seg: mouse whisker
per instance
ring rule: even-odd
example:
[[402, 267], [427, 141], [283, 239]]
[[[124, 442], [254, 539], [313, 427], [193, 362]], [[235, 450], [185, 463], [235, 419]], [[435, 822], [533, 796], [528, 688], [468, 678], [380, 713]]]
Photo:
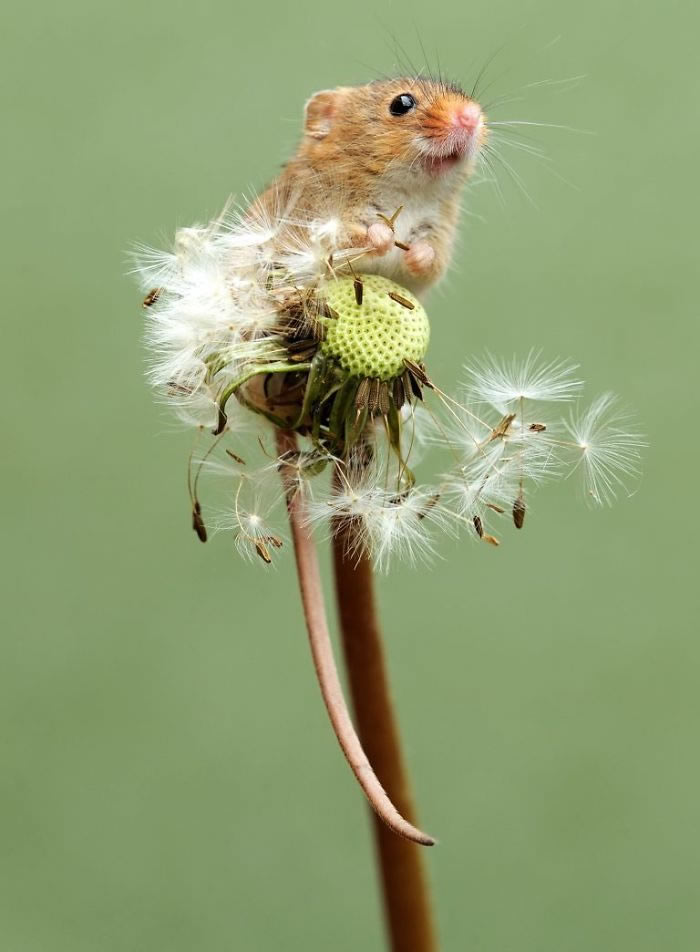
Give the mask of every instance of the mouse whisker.
[[497, 120], [489, 123], [489, 127], [500, 126], [527, 126], [556, 129], [583, 135], [598, 135], [595, 131], [591, 130], [581, 129], [563, 124], [534, 121], [535, 120]]
[[[587, 74], [579, 74], [579, 75], [558, 79], [552, 79], [535, 81], [525, 84], [523, 88], [528, 89], [532, 88], [553, 87], [565, 87], [572, 88], [577, 85], [582, 81], [587, 78]], [[564, 89], [561, 91], [568, 91], [568, 89]]]
[[[496, 110], [501, 108], [505, 105], [516, 103], [525, 102], [527, 97], [521, 96], [515, 96], [508, 94], [506, 94], [489, 101], [480, 103], [485, 113], [491, 114]], [[491, 125], [490, 121], [488, 124]]]
[[527, 142], [520, 141], [517, 139], [511, 138], [505, 134], [500, 134], [496, 133], [491, 136], [491, 142], [492, 148], [494, 143], [518, 149], [534, 157], [542, 159], [546, 161], [552, 161], [551, 157], [544, 148]]
[[498, 200], [501, 207], [505, 207], [506, 203], [504, 194], [501, 187], [499, 179], [490, 156], [490, 150], [484, 149], [481, 155], [481, 161], [486, 167], [491, 177], [489, 180], [493, 185]]
[[534, 208], [538, 207], [536, 203], [530, 194], [526, 187], [522, 177], [502, 155], [487, 144], [483, 151], [491, 156], [498, 161], [512, 180], [518, 189], [526, 199]]

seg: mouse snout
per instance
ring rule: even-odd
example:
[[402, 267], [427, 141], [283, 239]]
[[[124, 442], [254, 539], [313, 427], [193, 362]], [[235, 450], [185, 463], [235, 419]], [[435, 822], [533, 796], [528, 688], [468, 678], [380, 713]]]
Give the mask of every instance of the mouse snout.
[[433, 174], [458, 165], [462, 159], [475, 157], [485, 137], [485, 118], [480, 105], [463, 94], [454, 91], [438, 98], [425, 113], [421, 137], [424, 151], [428, 154], [427, 164], [429, 171]]
[[477, 130], [482, 118], [481, 110], [478, 104], [474, 102], [469, 103], [459, 106], [454, 116], [454, 124], [461, 129], [465, 130], [468, 134], [473, 135]]

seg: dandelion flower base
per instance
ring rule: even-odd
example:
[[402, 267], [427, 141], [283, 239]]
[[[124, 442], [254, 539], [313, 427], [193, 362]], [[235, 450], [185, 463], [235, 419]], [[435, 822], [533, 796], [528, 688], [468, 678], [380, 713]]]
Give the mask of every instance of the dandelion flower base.
[[358, 278], [346, 277], [330, 282], [323, 287], [321, 295], [334, 317], [326, 319], [326, 336], [320, 348], [325, 357], [334, 359], [344, 371], [353, 376], [389, 381], [403, 374], [407, 361], [419, 364], [423, 361], [429, 341], [430, 329], [427, 315], [422, 305], [410, 292], [390, 280], [380, 276], [363, 274]]

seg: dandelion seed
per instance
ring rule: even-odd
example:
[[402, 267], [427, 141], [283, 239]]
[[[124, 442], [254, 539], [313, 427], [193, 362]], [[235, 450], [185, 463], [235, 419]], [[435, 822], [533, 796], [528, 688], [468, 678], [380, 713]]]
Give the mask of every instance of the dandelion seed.
[[206, 527], [202, 517], [201, 506], [198, 500], [195, 500], [192, 512], [192, 521], [193, 529], [201, 542], [205, 543], [208, 537]]
[[264, 540], [256, 537], [253, 541], [254, 547], [256, 552], [263, 561], [267, 564], [271, 564], [272, 560], [268, 549]]
[[510, 362], [500, 361], [490, 356], [467, 367], [469, 378], [465, 389], [472, 401], [490, 404], [503, 413], [519, 410], [520, 401], [543, 402], [571, 401], [581, 389], [583, 383], [573, 377], [578, 365], [559, 360], [543, 361], [539, 352], [531, 351], [523, 362], [513, 358]]
[[639, 476], [640, 450], [648, 444], [632, 422], [629, 412], [620, 407], [616, 396], [611, 393], [604, 393], [579, 417], [572, 416], [565, 424], [580, 455], [576, 467], [581, 466], [584, 474], [584, 484], [587, 496], [594, 504], [610, 506], [620, 491], [627, 492], [627, 482]]
[[406, 309], [413, 310], [415, 306], [413, 303], [403, 296], [395, 292], [390, 292], [389, 295], [390, 298], [398, 303]]
[[370, 378], [363, 378], [359, 384], [355, 398], [355, 405], [358, 410], [366, 409], [369, 404], [369, 399], [371, 384]]
[[525, 518], [526, 508], [525, 502], [522, 493], [519, 493], [513, 504], [512, 512], [513, 520], [515, 527], [519, 529], [523, 527]]
[[156, 304], [162, 292], [162, 288], [153, 288], [148, 292], [143, 301], [143, 308], [149, 308]]
[[400, 496], [377, 497], [375, 505], [368, 508], [363, 517], [361, 535], [378, 569], [386, 571], [392, 558], [397, 557], [412, 564], [419, 562], [430, 562], [436, 553], [434, 542], [429, 530], [431, 525], [446, 528], [445, 516], [440, 510], [436, 493], [423, 489], [409, 491]]
[[[280, 537], [269, 527], [261, 514], [255, 511], [249, 511], [239, 507], [235, 513], [234, 540], [236, 548], [243, 557], [250, 560], [255, 554], [267, 564], [271, 564], [272, 560], [269, 548], [270, 543], [276, 548], [280, 548], [282, 544]], [[275, 543], [271, 543], [274, 538]]]

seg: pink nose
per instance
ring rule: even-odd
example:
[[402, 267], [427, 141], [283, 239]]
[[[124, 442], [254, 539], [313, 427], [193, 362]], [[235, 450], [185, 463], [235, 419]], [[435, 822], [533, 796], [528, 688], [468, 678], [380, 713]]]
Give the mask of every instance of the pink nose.
[[455, 118], [456, 124], [466, 130], [469, 134], [473, 134], [476, 130], [481, 119], [481, 110], [478, 104], [471, 102], [460, 108]]

